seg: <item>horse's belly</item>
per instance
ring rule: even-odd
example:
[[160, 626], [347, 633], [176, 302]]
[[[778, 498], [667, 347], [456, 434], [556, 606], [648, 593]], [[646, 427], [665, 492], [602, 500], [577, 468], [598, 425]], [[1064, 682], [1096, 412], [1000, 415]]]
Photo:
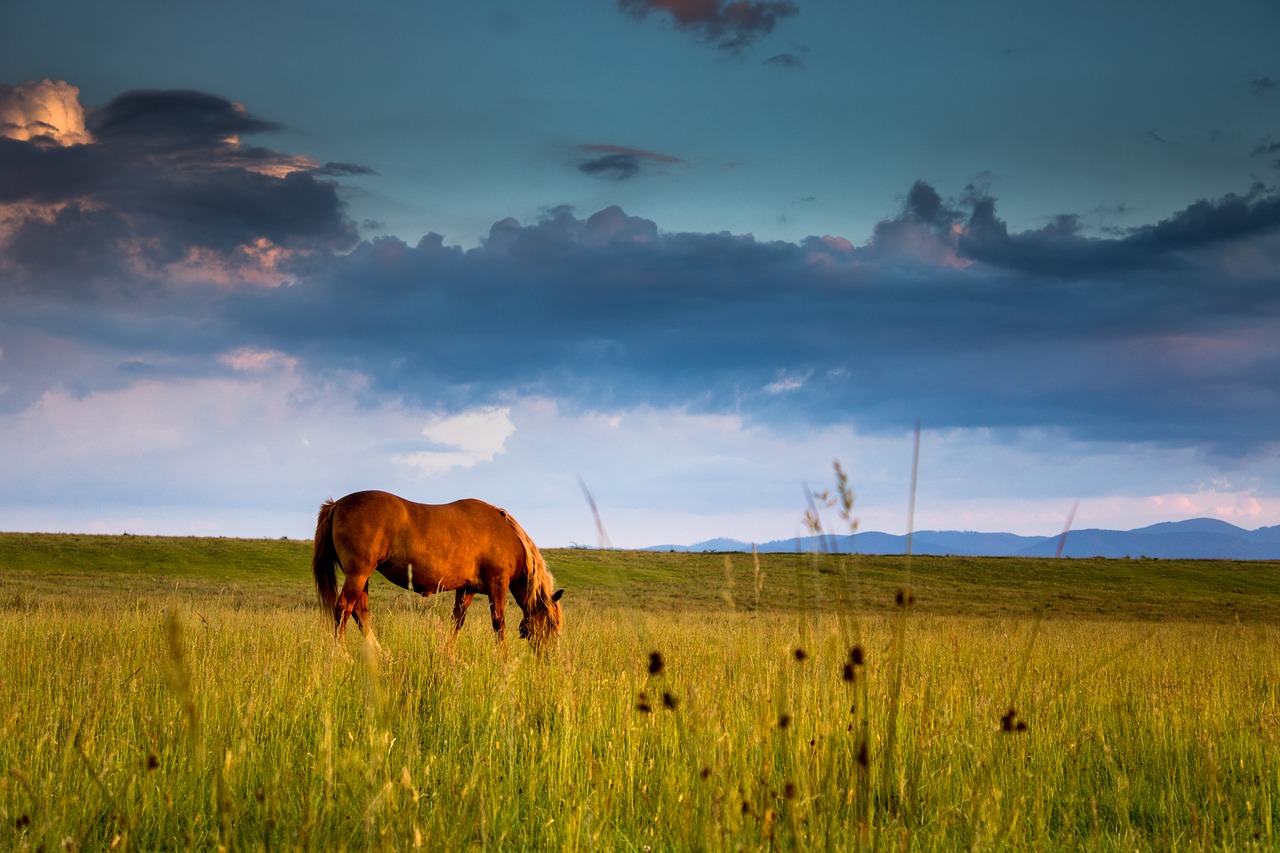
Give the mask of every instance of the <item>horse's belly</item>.
[[479, 580], [471, 578], [469, 574], [437, 565], [430, 561], [420, 560], [416, 562], [409, 558], [388, 560], [379, 566], [379, 571], [389, 580], [397, 585], [425, 596], [439, 592], [450, 591], [469, 586], [474, 586]]

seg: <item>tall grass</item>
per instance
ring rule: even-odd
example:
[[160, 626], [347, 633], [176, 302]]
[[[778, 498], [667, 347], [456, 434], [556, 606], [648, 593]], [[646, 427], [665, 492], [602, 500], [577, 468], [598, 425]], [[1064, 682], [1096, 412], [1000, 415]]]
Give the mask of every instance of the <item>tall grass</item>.
[[[253, 605], [214, 596], [101, 594], [81, 603], [49, 594], [10, 600], [0, 617], [0, 849], [493, 849], [621, 850], [892, 849], [1276, 849], [1280, 844], [1280, 675], [1273, 660], [1280, 634], [1274, 625], [1009, 620], [913, 614], [907, 643], [895, 641], [896, 613], [860, 617], [819, 608], [784, 613], [751, 609], [749, 587], [732, 606], [657, 613], [608, 604], [568, 611], [568, 629], [553, 654], [539, 660], [513, 642], [508, 655], [498, 653], [488, 632], [472, 628], [450, 644], [446, 607], [422, 605], [403, 594], [374, 607], [385, 656], [372, 656], [354, 636], [345, 651], [335, 647], [321, 617], [304, 606]], [[898, 704], [893, 731], [887, 728], [890, 701]], [[890, 663], [901, 655], [900, 686]]]

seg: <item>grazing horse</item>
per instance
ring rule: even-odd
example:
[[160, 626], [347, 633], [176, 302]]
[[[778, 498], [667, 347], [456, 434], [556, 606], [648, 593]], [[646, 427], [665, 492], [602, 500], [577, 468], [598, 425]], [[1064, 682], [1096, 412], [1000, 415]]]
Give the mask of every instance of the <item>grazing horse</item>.
[[[518, 629], [537, 651], [561, 629], [560, 590], [554, 590], [554, 580], [537, 548], [521, 526], [506, 511], [479, 500], [468, 499], [440, 505], [418, 504], [383, 491], [360, 491], [320, 506], [313, 553], [313, 575], [322, 607], [333, 614], [336, 638], [343, 639], [348, 616], [354, 616], [364, 635], [377, 645], [370, 623], [367, 582], [376, 570], [397, 585], [424, 596], [454, 590], [453, 635], [461, 628], [473, 597], [480, 592], [489, 597], [493, 628], [499, 641], [505, 643], [504, 607], [509, 589], [524, 615]], [[340, 593], [336, 586], [335, 564], [341, 567], [345, 577]]]

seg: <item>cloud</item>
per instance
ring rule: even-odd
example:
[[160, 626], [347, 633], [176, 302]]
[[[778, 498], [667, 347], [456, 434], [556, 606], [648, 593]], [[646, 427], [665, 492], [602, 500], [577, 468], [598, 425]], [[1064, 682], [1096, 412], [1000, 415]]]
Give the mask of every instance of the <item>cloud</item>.
[[1267, 76], [1251, 80], [1250, 90], [1253, 95], [1261, 97], [1270, 93], [1277, 85], [1276, 81]]
[[580, 151], [591, 156], [578, 164], [577, 168], [585, 174], [617, 180], [626, 180], [636, 176], [648, 165], [667, 166], [685, 162], [675, 156], [630, 147], [607, 144], [582, 144], [575, 147]]
[[606, 177], [616, 180], [627, 180], [640, 173], [641, 163], [639, 159], [633, 155], [620, 153], [603, 155], [584, 161], [578, 166], [579, 170], [588, 175]]
[[792, 70], [803, 69], [805, 66], [805, 61], [794, 53], [782, 53], [773, 56], [764, 61], [767, 64], [774, 64], [787, 70]]
[[787, 0], [619, 0], [619, 7], [633, 18], [642, 19], [654, 12], [668, 16], [679, 30], [693, 34], [706, 43], [730, 53], [739, 54], [759, 39], [771, 33], [779, 21], [799, 13], [798, 5]]
[[1117, 237], [1087, 237], [1080, 233], [1073, 216], [1059, 216], [1042, 229], [1011, 235], [1006, 225], [996, 216], [995, 199], [978, 199], [962, 232], [958, 235], [957, 248], [965, 257], [1003, 268], [1034, 274], [1073, 276], [1091, 273], [1108, 274], [1141, 270], [1190, 273], [1212, 262], [1208, 255], [1251, 240], [1264, 239], [1280, 227], [1280, 195], [1259, 185], [1243, 195], [1231, 193], [1217, 200], [1201, 200], [1155, 224], [1133, 228]]
[[94, 138], [100, 142], [120, 141], [151, 148], [170, 149], [192, 148], [206, 150], [218, 142], [233, 144], [240, 134], [280, 130], [280, 125], [251, 116], [244, 107], [217, 96], [190, 90], [135, 90], [121, 94], [95, 113], [90, 125]]
[[[830, 482], [832, 455], [839, 455], [854, 479], [861, 529], [905, 532], [912, 436], [861, 432], [848, 425], [763, 424], [745, 414], [697, 412], [681, 406], [573, 409], [535, 395], [509, 401], [501, 418], [473, 408], [452, 416], [390, 396], [369, 400], [365, 378], [355, 374], [310, 375], [301, 366], [268, 356], [254, 369], [217, 376], [151, 377], [126, 388], [80, 396], [56, 393], [21, 415], [0, 416], [0, 466], [29, 485], [18, 503], [0, 505], [11, 528], [308, 537], [319, 501], [362, 488], [385, 488], [428, 503], [474, 494], [512, 509], [541, 546], [595, 543], [594, 525], [574, 478], [579, 472], [592, 488], [612, 542], [623, 547], [695, 542], [721, 533], [748, 541], [798, 535], [804, 483], [819, 489]], [[1257, 483], [1276, 474], [1275, 456], [1256, 461], [1225, 477], [1209, 460], [1147, 444], [1081, 443], [1055, 430], [1007, 433], [979, 430], [925, 430], [916, 528], [1000, 529], [1042, 535], [1059, 532], [1072, 499], [1084, 497], [1076, 526], [1113, 526], [1116, 519], [1134, 519], [1131, 526], [1223, 511], [1252, 526], [1280, 519], [1280, 499]], [[501, 423], [505, 417], [511, 429], [494, 458], [456, 466], [413, 467], [400, 458], [421, 452], [442, 455], [449, 449], [422, 433], [433, 424]]]
[[1274, 138], [1268, 137], [1257, 144], [1251, 152], [1253, 156], [1274, 157], [1272, 165], [1280, 169], [1280, 141], [1276, 141]]
[[0, 137], [23, 141], [49, 142], [63, 146], [86, 143], [89, 139], [85, 123], [84, 111], [79, 102], [79, 89], [64, 81], [54, 81], [47, 78], [38, 82], [32, 80], [16, 86], [0, 84]]
[[[0, 143], [0, 270], [10, 288], [45, 293], [80, 293], [127, 284], [131, 291], [204, 277], [224, 282], [278, 283], [288, 277], [286, 260], [312, 253], [353, 247], [357, 233], [329, 176], [360, 174], [364, 168], [351, 164], [320, 165], [309, 158], [242, 144], [241, 135], [273, 131], [279, 125], [256, 117], [225, 98], [198, 92], [140, 90], [120, 95], [84, 119], [76, 87], [47, 81], [0, 89], [0, 115], [6, 116]], [[49, 133], [33, 134], [33, 120]]]
[[[51, 389], [25, 410], [0, 416], [4, 438], [0, 462], [11, 475], [30, 483], [22, 500], [121, 507], [145, 507], [151, 515], [159, 507], [259, 507], [284, 503], [313, 507], [335, 488], [350, 491], [375, 483], [407, 493], [422, 493], [422, 478], [492, 462], [515, 431], [510, 408], [483, 407], [450, 415], [395, 398], [370, 399], [365, 378], [353, 373], [308, 374], [296, 359], [277, 351], [241, 348], [213, 354], [214, 369], [202, 372], [147, 370], [126, 386], [75, 393], [68, 389]], [[134, 476], [140, 468], [149, 471], [145, 479]]]
[[337, 177], [359, 175], [372, 175], [377, 174], [373, 169], [357, 164], [341, 162], [331, 162], [310, 170], [311, 175]]
[[225, 326], [259, 345], [294, 354], [314, 370], [349, 369], [370, 377], [374, 391], [460, 410], [499, 405], [512, 394], [539, 394], [579, 406], [680, 405], [695, 411], [737, 411], [765, 421], [854, 422], [867, 429], [898, 428], [919, 416], [938, 427], [1061, 428], [1079, 438], [1204, 445], [1225, 453], [1251, 453], [1273, 441], [1274, 377], [1280, 362], [1275, 281], [1280, 265], [1280, 197], [1261, 192], [1196, 203], [1163, 221], [1108, 238], [1087, 236], [1069, 214], [1038, 230], [1015, 233], [997, 217], [992, 198], [945, 199], [921, 182], [907, 194], [902, 211], [860, 245], [835, 236], [785, 244], [724, 233], [664, 233], [651, 223], [612, 207], [584, 219], [563, 208], [528, 226], [509, 219], [495, 225], [483, 246], [466, 252], [430, 238], [412, 247], [392, 238], [364, 244], [290, 288], [232, 294], [221, 304]]
[[503, 452], [507, 440], [515, 431], [510, 406], [500, 407], [480, 407], [449, 416], [433, 415], [422, 429], [422, 434], [431, 444], [430, 449], [394, 456], [393, 460], [426, 475], [438, 474], [456, 468], [469, 468], [477, 464], [490, 461]]
[[[1242, 458], [1270, 448], [1280, 407], [1274, 377], [1280, 374], [1280, 196], [1265, 187], [1198, 201], [1158, 222], [1113, 233], [1093, 234], [1069, 211], [1027, 231], [1009, 227], [988, 191], [969, 186], [949, 198], [922, 179], [868, 237], [828, 235], [787, 243], [722, 232], [673, 233], [613, 206], [584, 217], [568, 206], [549, 209], [538, 221], [499, 220], [478, 247], [466, 251], [430, 233], [414, 246], [391, 236], [358, 243], [331, 177], [359, 173], [351, 164], [296, 166], [296, 155], [245, 146], [239, 137], [275, 127], [224, 98], [188, 92], [140, 92], [114, 99], [86, 122], [91, 141], [72, 145], [0, 138], [0, 157], [26, 166], [0, 187], [5, 206], [0, 257], [0, 413], [21, 413], [59, 393], [69, 400], [121, 393], [148, 382], [236, 381], [282, 370], [309, 377], [360, 376], [351, 404], [375, 409], [393, 402], [443, 419], [391, 455], [419, 473], [484, 463], [516, 441], [499, 414], [529, 396], [555, 400], [568, 414], [649, 406], [705, 414], [731, 412], [754, 423], [894, 432], [919, 417], [936, 429], [1056, 429], [1076, 441], [1157, 442]], [[681, 164], [674, 155], [610, 144], [577, 148], [588, 159], [622, 158], [596, 172], [607, 177]], [[449, 430], [472, 430], [485, 440], [471, 445]]]
[[[1100, 480], [1129, 509], [1184, 494], [1214, 513], [1272, 512], [1273, 499], [1239, 472], [1273, 469], [1280, 400], [1280, 193], [1263, 186], [1196, 201], [1157, 222], [1104, 232], [1088, 230], [1089, 214], [1059, 213], [1028, 229], [1009, 224], [988, 189], [970, 185], [951, 195], [918, 180], [869, 235], [823, 235], [792, 242], [721, 232], [673, 232], [613, 205], [587, 215], [562, 205], [532, 221], [498, 220], [477, 247], [466, 250], [430, 233], [413, 245], [391, 236], [359, 242], [338, 196], [338, 179], [364, 173], [358, 164], [324, 164], [241, 141], [276, 125], [225, 99], [193, 92], [131, 92], [88, 114], [81, 137], [67, 85], [24, 89], [67, 108], [61, 113], [24, 110], [0, 142], [0, 454], [14, 481], [39, 482], [41, 502], [72, 493], [122, 506], [238, 505], [246, 493], [311, 506], [332, 490], [393, 486], [427, 500], [467, 492], [502, 498], [511, 472], [558, 471], [566, 482], [519, 499], [551, 508], [577, 496], [573, 473], [583, 472], [604, 504], [624, 505], [623, 481], [661, 506], [660, 491], [699, 480], [697, 500], [713, 506], [735, 470], [768, 470], [774, 484], [794, 475], [794, 457], [822, 473], [834, 442], [847, 440], [866, 460], [897, 440], [919, 417], [938, 439], [939, 471], [968, 471], [979, 456], [988, 481], [1036, 477], [1083, 455], [1093, 460], [1073, 487]], [[682, 166], [674, 155], [612, 144], [583, 144], [574, 153], [604, 177]], [[1170, 457], [1184, 470], [1238, 472], [1229, 488], [1150, 476], [1140, 496], [1124, 490], [1123, 478]], [[935, 508], [966, 500], [959, 478], [930, 496]], [[131, 471], [168, 470], [159, 499]], [[860, 472], [859, 482], [905, 483], [896, 471]], [[1028, 435], [1063, 458], [1016, 450]], [[1028, 525], [1064, 511], [1045, 503]], [[698, 514], [691, 496], [673, 512]], [[792, 479], [778, 507], [799, 494]]]

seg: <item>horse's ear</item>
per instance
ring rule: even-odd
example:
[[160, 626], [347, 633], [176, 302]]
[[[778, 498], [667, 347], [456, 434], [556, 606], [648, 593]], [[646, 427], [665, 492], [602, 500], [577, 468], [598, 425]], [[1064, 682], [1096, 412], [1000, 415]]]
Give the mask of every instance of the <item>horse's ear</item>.
[[551, 600], [553, 602], [558, 602], [564, 593], [564, 589], [559, 589], [552, 595]]

